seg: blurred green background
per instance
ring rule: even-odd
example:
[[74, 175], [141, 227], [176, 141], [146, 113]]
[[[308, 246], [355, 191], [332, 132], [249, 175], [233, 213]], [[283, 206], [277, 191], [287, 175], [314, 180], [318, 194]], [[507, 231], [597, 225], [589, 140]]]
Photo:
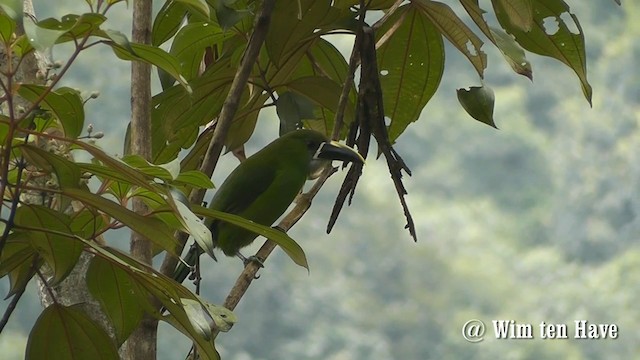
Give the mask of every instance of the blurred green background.
[[[448, 45], [445, 74], [440, 89], [420, 117], [398, 140], [397, 149], [414, 172], [405, 182], [420, 241], [414, 244], [404, 226], [404, 218], [383, 160], [369, 160], [352, 206], [345, 210], [331, 234], [325, 235], [326, 223], [344, 172], [337, 173], [324, 187], [311, 210], [290, 233], [306, 250], [311, 269], [310, 275], [279, 253], [270, 258], [236, 310], [240, 322], [228, 333], [220, 335], [217, 345], [223, 359], [633, 359], [640, 353], [640, 258], [640, 70], [640, 3], [631, 0], [618, 7], [611, 0], [569, 1], [586, 34], [589, 78], [594, 88], [593, 109], [583, 98], [577, 78], [568, 68], [557, 62], [530, 54], [535, 82], [514, 74], [492, 46], [484, 45], [490, 59], [485, 82], [495, 90], [497, 131], [471, 119], [457, 103], [454, 89], [478, 84], [477, 76], [464, 57]], [[98, 143], [113, 154], [122, 154], [123, 132], [129, 119], [129, 64], [116, 59], [108, 48], [93, 47], [82, 56], [63, 83], [88, 91], [99, 90], [102, 96], [88, 103], [87, 121], [108, 135]], [[41, 309], [33, 288], [21, 302], [8, 328], [0, 337], [2, 359], [22, 359], [28, 331]], [[237, 259], [224, 258], [218, 263], [204, 261], [204, 297], [220, 304], [243, 267]], [[573, 340], [573, 320], [617, 324], [620, 332], [616, 340]], [[183, 359], [191, 344], [169, 326], [160, 326], [159, 359]], [[494, 318], [533, 324], [534, 340], [495, 340], [491, 323]], [[275, 111], [266, 110], [246, 151], [250, 154], [278, 135]], [[74, 0], [52, 2], [34, 1], [39, 18], [84, 11], [85, 1]], [[464, 341], [461, 327], [469, 319], [481, 319], [488, 325], [484, 341], [474, 344]], [[541, 340], [538, 331], [540, 322], [568, 324], [569, 340]], [[109, 18], [110, 27], [129, 33], [130, 9], [119, 3]], [[213, 177], [218, 185], [238, 161], [228, 154]], [[127, 232], [112, 233], [111, 242], [127, 248]], [[342, 51], [349, 51], [351, 45], [347, 37], [330, 37]], [[54, 49], [54, 58], [65, 60], [65, 48]], [[7, 280], [0, 281], [0, 293], [8, 289]]]

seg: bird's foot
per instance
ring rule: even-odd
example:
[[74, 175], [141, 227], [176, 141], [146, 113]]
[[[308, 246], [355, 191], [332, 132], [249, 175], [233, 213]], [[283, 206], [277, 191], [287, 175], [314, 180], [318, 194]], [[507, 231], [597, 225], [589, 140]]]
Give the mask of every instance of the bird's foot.
[[[255, 255], [250, 256], [246, 257], [239, 252], [236, 255], [242, 260], [245, 268], [250, 264], [253, 263], [257, 263], [258, 267], [260, 268], [264, 268], [264, 260], [259, 257]], [[260, 275], [256, 275], [255, 277], [254, 275], [254, 279], [258, 279]]]

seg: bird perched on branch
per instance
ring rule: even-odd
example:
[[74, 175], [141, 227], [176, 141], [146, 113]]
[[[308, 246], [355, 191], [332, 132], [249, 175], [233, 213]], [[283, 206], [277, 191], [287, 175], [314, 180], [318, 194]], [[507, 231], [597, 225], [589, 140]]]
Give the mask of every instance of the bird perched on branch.
[[[297, 130], [288, 133], [275, 140], [236, 167], [217, 190], [209, 205], [213, 209], [233, 214], [266, 226], [271, 226], [287, 209], [301, 190], [306, 180], [318, 177], [325, 165], [333, 160], [364, 163], [362, 156], [355, 150], [345, 145], [329, 140], [324, 134], [311, 130]], [[209, 219], [207, 224], [212, 233], [215, 247], [219, 248], [226, 256], [237, 256], [246, 262], [246, 258], [240, 254], [239, 250], [253, 242], [258, 234], [222, 221]], [[192, 267], [203, 252], [196, 244], [189, 251], [184, 260]], [[188, 267], [181, 263], [177, 267], [174, 278], [181, 283], [191, 271]]]

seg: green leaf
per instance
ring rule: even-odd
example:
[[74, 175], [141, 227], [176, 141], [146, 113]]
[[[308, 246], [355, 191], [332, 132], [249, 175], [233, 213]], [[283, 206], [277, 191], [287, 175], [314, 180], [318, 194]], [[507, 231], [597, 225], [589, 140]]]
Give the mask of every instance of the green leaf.
[[[84, 127], [84, 120], [85, 116], [84, 112], [83, 101], [78, 91], [74, 89], [66, 87], [62, 87], [45, 95], [39, 105], [44, 108], [52, 112], [59, 122], [64, 130], [65, 136], [71, 138], [77, 138], [81, 133]], [[19, 95], [34, 103], [40, 99], [48, 88], [46, 86], [29, 84], [23, 84], [18, 90]]]
[[153, 309], [147, 309], [147, 311], [159, 318], [167, 321], [194, 341], [197, 345], [200, 353], [203, 358], [210, 359], [219, 359], [219, 356], [212, 341], [205, 340], [201, 333], [194, 329], [191, 322], [186, 313], [182, 302], [184, 298], [200, 301], [198, 297], [185, 287], [164, 275], [158, 272], [150, 266], [143, 264], [127, 255], [115, 249], [98, 247], [94, 242], [87, 242], [86, 244], [91, 247], [100, 256], [112, 262], [117, 265], [123, 270], [128, 272], [131, 279], [136, 282], [137, 286], [144, 291], [154, 296], [172, 316], [175, 321], [169, 321], [168, 317], [161, 317], [157, 310]]
[[[296, 79], [286, 84], [287, 88], [299, 95], [311, 101], [322, 109], [326, 109], [330, 113], [316, 113], [313, 117], [309, 117], [305, 112], [309, 109], [301, 109], [303, 111], [301, 120], [314, 119], [322, 120], [321, 124], [311, 121], [307, 123], [314, 129], [324, 133], [333, 128], [334, 119], [334, 115], [337, 111], [337, 107], [342, 89], [340, 85], [334, 81], [325, 77], [314, 76]], [[355, 105], [349, 101], [346, 106], [344, 116], [346, 123], [349, 123], [355, 119], [354, 109]], [[304, 103], [299, 101], [302, 107], [308, 107]]]
[[380, 81], [384, 90], [383, 97], [385, 116], [391, 119], [389, 127], [389, 137], [392, 142], [401, 134], [410, 123], [417, 120], [421, 112], [429, 100], [435, 93], [440, 83], [444, 68], [444, 47], [442, 37], [437, 28], [431, 21], [417, 6], [409, 4], [401, 7], [390, 17], [379, 31], [377, 37], [388, 37], [387, 41], [377, 49], [378, 61], [381, 76]]
[[23, 16], [23, 0], [3, 0], [0, 4], [0, 8], [12, 19], [16, 22], [22, 22]]
[[16, 231], [10, 234], [0, 255], [0, 278], [8, 274], [9, 275], [10, 287], [5, 299], [10, 297], [19, 291], [25, 288], [28, 282], [35, 274], [35, 269], [37, 269], [42, 265], [43, 261], [37, 257], [38, 255], [31, 245], [29, 232]]
[[158, 13], [154, 20], [152, 31], [152, 45], [158, 46], [166, 42], [177, 33], [187, 12], [187, 10], [185, 6], [179, 2], [171, 1], [166, 1]]
[[506, 10], [499, 2], [494, 2], [494, 8], [499, 22], [506, 31], [514, 36], [517, 42], [525, 49], [534, 53], [555, 58], [570, 67], [580, 79], [584, 96], [591, 105], [592, 88], [587, 79], [584, 35], [577, 17], [571, 13], [568, 5], [563, 0], [534, 0], [534, 7], [533, 24], [529, 32], [524, 32], [520, 28], [512, 26]]
[[32, 265], [33, 256], [37, 254], [31, 246], [27, 232], [18, 231], [13, 233], [8, 237], [2, 252], [0, 255], [0, 277], [3, 277], [18, 267], [25, 266], [28, 268]]
[[484, 44], [472, 30], [467, 27], [448, 5], [438, 2], [426, 0], [419, 0], [414, 3], [421, 7], [424, 13], [445, 37], [461, 52], [467, 57], [482, 79], [487, 65], [487, 55], [480, 49]]
[[142, 235], [151, 241], [157, 246], [175, 255], [177, 243], [173, 236], [173, 230], [167, 224], [156, 218], [147, 216], [143, 216], [132, 211], [127, 208], [105, 198], [87, 191], [76, 189], [63, 189], [62, 194], [71, 198], [79, 201], [86, 205], [90, 206], [107, 214], [121, 222], [134, 231]]
[[[299, 67], [291, 78], [301, 78], [309, 76], [324, 76], [329, 78], [339, 84], [344, 84], [348, 74], [348, 64], [343, 55], [333, 44], [322, 38], [316, 38], [305, 54], [308, 61], [301, 61]], [[356, 96], [355, 87], [353, 85], [350, 98], [355, 104]]]
[[58, 155], [35, 146], [24, 144], [18, 147], [29, 161], [32, 164], [46, 171], [55, 173], [58, 184], [61, 188], [79, 188], [81, 181], [81, 173], [80, 168], [74, 163]]
[[196, 188], [200, 188], [209, 189], [214, 188], [214, 185], [210, 178], [201, 172], [197, 170], [191, 170], [180, 173], [173, 183], [176, 185], [183, 185], [190, 186]]
[[486, 86], [482, 86], [480, 87], [471, 87], [468, 89], [457, 89], [457, 96], [460, 103], [467, 112], [470, 115], [475, 119], [497, 129], [493, 119], [493, 113], [495, 97], [492, 89]]
[[501, 52], [508, 63], [516, 73], [523, 75], [532, 80], [532, 70], [530, 62], [527, 59], [524, 51], [511, 35], [508, 34], [501, 29], [491, 27], [491, 33], [496, 45]]
[[293, 6], [292, 2], [284, 1], [280, 1], [276, 2], [274, 11], [272, 16], [271, 25], [265, 41], [265, 45], [270, 59], [279, 67], [286, 61], [288, 57], [300, 47], [300, 44], [308, 41], [317, 36], [320, 36], [322, 32], [317, 30], [339, 18], [341, 14], [337, 8], [332, 7], [330, 1], [298, 0], [298, 6]]
[[170, 53], [176, 57], [182, 66], [182, 73], [187, 80], [191, 80], [198, 75], [200, 64], [205, 52], [206, 48], [210, 47], [221, 46], [223, 42], [235, 35], [231, 32], [225, 32], [213, 23], [202, 22], [186, 24], [176, 35], [171, 47]]
[[253, 133], [255, 129], [259, 113], [264, 104], [269, 97], [269, 93], [257, 93], [246, 105], [238, 111], [225, 140], [225, 147], [227, 151], [235, 150], [238, 149], [246, 143]]
[[229, 7], [225, 5], [224, 1], [218, 1], [215, 10], [216, 17], [217, 21], [221, 28], [226, 30], [232, 27], [244, 18], [252, 13], [248, 10], [237, 10], [233, 8]]
[[25, 34], [33, 47], [39, 51], [44, 52], [49, 51], [62, 35], [64, 35], [66, 31], [64, 30], [53, 30], [38, 26], [30, 17], [27, 21], [24, 21], [24, 28]]
[[288, 92], [281, 93], [276, 102], [276, 110], [280, 123], [280, 136], [297, 129], [301, 128], [303, 118], [304, 119], [314, 119], [314, 105], [306, 98], [296, 93], [287, 91]]
[[54, 273], [53, 283], [56, 284], [63, 280], [73, 269], [77, 262], [83, 249], [83, 244], [75, 239], [69, 226], [70, 218], [66, 215], [43, 206], [33, 205], [23, 205], [16, 210], [15, 223], [17, 227], [30, 228], [29, 235], [33, 247], [48, 264], [52, 269]]
[[112, 178], [122, 182], [135, 185], [153, 191], [162, 192], [162, 189], [157, 185], [151, 182], [150, 177], [142, 172], [133, 168], [122, 161], [109, 155], [97, 147], [81, 141], [73, 141], [73, 144], [83, 149], [100, 161], [105, 166], [101, 166], [94, 164], [77, 163], [79, 167], [94, 174]]
[[[286, 84], [287, 88], [303, 96], [319, 106], [323, 107], [335, 113], [337, 110], [340, 94], [342, 89], [340, 85], [329, 78], [317, 76], [310, 76], [312, 77], [299, 78], [291, 81]], [[345, 112], [345, 117], [348, 119], [353, 119], [355, 115], [353, 111], [354, 107], [354, 103], [348, 103]], [[308, 109], [302, 109], [304, 110], [302, 114], [306, 117]]]
[[480, 8], [477, 0], [461, 0], [461, 2], [467, 12], [480, 29], [501, 52], [506, 61], [516, 73], [528, 77], [531, 81], [533, 77], [531, 66], [519, 44], [515, 42], [514, 38], [503, 31], [495, 28], [490, 28], [483, 17], [485, 11]]
[[15, 30], [16, 24], [14, 20], [4, 12], [0, 12], [0, 38], [7, 48], [11, 41], [11, 37]]
[[12, 49], [18, 57], [23, 57], [29, 53], [34, 50], [26, 35], [20, 35], [14, 43], [12, 47]]
[[203, 250], [210, 256], [215, 259], [214, 251], [214, 245], [210, 229], [205, 225], [203, 221], [194, 214], [188, 206], [189, 205], [181, 201], [174, 201], [173, 197], [170, 197], [172, 207], [176, 209], [178, 213], [180, 222], [184, 227], [187, 233], [189, 233]]
[[176, 157], [181, 149], [191, 146], [196, 139], [199, 131], [199, 127], [209, 122], [216, 117], [219, 113], [235, 73], [235, 69], [230, 66], [228, 60], [223, 60], [217, 62], [201, 76], [194, 79], [191, 83], [194, 92], [190, 95], [184, 88], [176, 86], [166, 90], [153, 98], [152, 118], [153, 162], [160, 163], [170, 161]]
[[158, 165], [151, 164], [139, 155], [125, 155], [122, 159], [125, 163], [138, 170], [143, 173], [152, 178], [158, 178], [167, 181], [173, 180], [172, 174], [166, 169]]
[[66, 307], [58, 303], [54, 303], [45, 309], [37, 320], [32, 329], [27, 344], [25, 360], [42, 360], [53, 359], [57, 360], [96, 359], [115, 360], [119, 359], [117, 349], [104, 330], [85, 314], [80, 305]]
[[533, 7], [532, 0], [494, 0], [500, 3], [500, 5], [506, 12], [511, 24], [516, 27], [525, 32], [527, 32], [531, 30], [533, 23]]
[[199, 206], [192, 206], [195, 213], [205, 218], [211, 218], [221, 220], [261, 235], [278, 244], [295, 263], [309, 270], [306, 256], [303, 250], [293, 239], [283, 232], [267, 226], [262, 225], [235, 215]]
[[56, 43], [66, 42], [76, 40], [92, 33], [96, 30], [98, 30], [100, 25], [105, 22], [107, 18], [103, 15], [95, 13], [86, 13], [81, 15], [72, 14], [68, 14], [62, 17], [61, 21], [53, 18], [48, 18], [38, 22], [37, 26], [41, 28], [56, 31], [62, 31], [62, 34], [57, 38]]
[[104, 220], [104, 218], [97, 213], [87, 208], [85, 208], [79, 212], [74, 214], [71, 223], [69, 225], [73, 233], [85, 239], [94, 239], [97, 233], [101, 232], [105, 229], [107, 225]]
[[206, 18], [209, 18], [210, 14], [209, 11], [209, 7], [206, 1], [204, 0], [175, 0], [175, 2], [182, 3], [189, 6], [190, 7], [196, 11], [201, 15]]
[[158, 47], [142, 44], [132, 43], [128, 42], [129, 46], [125, 46], [120, 35], [114, 37], [115, 31], [104, 32], [113, 41], [108, 43], [118, 58], [125, 60], [134, 61], [142, 61], [155, 66], [169, 74], [176, 80], [189, 92], [191, 92], [191, 88], [184, 77], [181, 74], [181, 69], [179, 61], [175, 57]]
[[135, 329], [143, 316], [145, 307], [140, 303], [148, 303], [147, 298], [147, 293], [138, 288], [136, 282], [132, 280], [128, 273], [115, 264], [98, 256], [92, 258], [87, 273], [87, 287], [94, 298], [99, 301], [105, 313], [109, 318], [115, 330], [117, 340], [119, 346], [123, 343]]

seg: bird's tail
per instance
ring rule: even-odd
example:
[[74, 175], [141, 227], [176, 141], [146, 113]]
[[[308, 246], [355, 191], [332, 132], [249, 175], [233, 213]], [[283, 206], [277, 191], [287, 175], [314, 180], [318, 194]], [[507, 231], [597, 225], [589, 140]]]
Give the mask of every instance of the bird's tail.
[[195, 266], [196, 262], [199, 257], [203, 252], [200, 247], [196, 244], [192, 244], [189, 250], [183, 259], [183, 261], [179, 262], [174, 273], [173, 277], [178, 283], [182, 283], [192, 271], [193, 267]]

